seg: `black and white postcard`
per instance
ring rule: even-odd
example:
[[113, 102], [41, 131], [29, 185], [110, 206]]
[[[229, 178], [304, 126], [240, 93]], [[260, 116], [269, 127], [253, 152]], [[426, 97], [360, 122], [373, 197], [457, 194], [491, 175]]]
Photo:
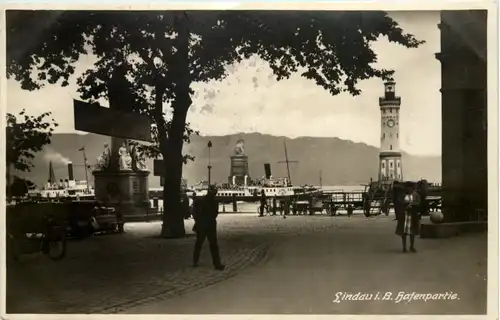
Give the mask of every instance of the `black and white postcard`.
[[455, 2], [288, 2], [242, 3], [189, 2], [137, 4], [88, 3], [2, 4], [1, 89], [2, 157], [1, 202], [1, 309], [4, 319], [102, 314], [177, 317], [192, 315], [279, 316], [471, 316], [476, 319], [498, 319], [498, 7], [491, 1]]

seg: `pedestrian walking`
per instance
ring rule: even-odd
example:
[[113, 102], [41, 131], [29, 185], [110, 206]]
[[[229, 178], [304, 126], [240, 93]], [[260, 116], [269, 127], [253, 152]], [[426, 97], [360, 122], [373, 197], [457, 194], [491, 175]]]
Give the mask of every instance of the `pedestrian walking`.
[[279, 207], [278, 205], [279, 213], [280, 215], [284, 215], [285, 205], [285, 200], [279, 200]]
[[263, 189], [261, 192], [260, 202], [259, 213], [259, 217], [263, 217], [264, 215], [264, 210], [267, 204], [266, 194], [265, 193]]
[[277, 201], [276, 196], [273, 196], [272, 203], [272, 214], [274, 217], [277, 213]]
[[201, 208], [200, 201], [201, 203], [200, 197], [197, 196], [195, 192], [193, 192], [193, 195], [191, 213], [194, 220], [194, 225], [193, 223], [192, 231], [196, 233], [197, 225], [196, 227], [196, 222], [201, 213]]
[[212, 184], [209, 188], [206, 196], [202, 199], [200, 203], [195, 205], [194, 212], [195, 225], [193, 228], [196, 234], [196, 239], [193, 257], [193, 266], [197, 268], [203, 242], [206, 238], [208, 239], [213, 265], [216, 270], [224, 270], [225, 266], [221, 263], [218, 244], [217, 241], [217, 219], [219, 207], [218, 203], [216, 199], [217, 189]]
[[415, 245], [415, 236], [419, 234], [420, 224], [420, 196], [416, 189], [414, 182], [406, 182], [404, 186], [404, 192], [405, 192], [403, 200], [404, 210], [404, 214], [400, 214], [397, 221], [396, 234], [402, 237], [403, 252], [407, 252], [407, 237], [410, 237], [410, 252], [416, 252]]
[[352, 215], [354, 211], [354, 207], [350, 204], [349, 206], [348, 204], [347, 211], [347, 215], [349, 219]]
[[189, 219], [191, 217], [189, 201], [189, 198], [185, 192], [184, 191], [181, 195], [181, 207], [183, 215], [185, 220]]

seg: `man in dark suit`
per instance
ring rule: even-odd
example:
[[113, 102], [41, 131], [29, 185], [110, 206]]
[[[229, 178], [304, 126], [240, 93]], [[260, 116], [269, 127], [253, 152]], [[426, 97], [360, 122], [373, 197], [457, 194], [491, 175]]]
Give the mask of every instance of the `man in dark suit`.
[[259, 213], [259, 217], [263, 217], [264, 216], [264, 212], [267, 202], [266, 195], [263, 189], [261, 192], [260, 202]]
[[190, 211], [189, 198], [185, 192], [183, 192], [181, 196], [181, 206], [183, 213], [184, 219], [189, 219], [191, 215]]
[[194, 213], [196, 238], [193, 259], [193, 266], [197, 268], [201, 250], [201, 249], [206, 237], [209, 243], [213, 264], [216, 270], [224, 270], [225, 266], [221, 263], [220, 258], [217, 240], [217, 229], [218, 203], [216, 199], [217, 190], [214, 186], [210, 186], [206, 195], [195, 207]]

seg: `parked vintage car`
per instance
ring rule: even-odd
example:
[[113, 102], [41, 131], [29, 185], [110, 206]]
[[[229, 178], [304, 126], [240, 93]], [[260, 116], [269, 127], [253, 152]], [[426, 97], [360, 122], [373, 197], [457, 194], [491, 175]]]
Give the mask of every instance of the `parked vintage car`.
[[112, 207], [107, 207], [95, 201], [80, 200], [82, 201], [72, 201], [68, 210], [68, 217], [70, 229], [70, 235], [74, 237], [82, 239], [96, 233], [123, 232], [123, 228], [124, 222], [120, 214]]

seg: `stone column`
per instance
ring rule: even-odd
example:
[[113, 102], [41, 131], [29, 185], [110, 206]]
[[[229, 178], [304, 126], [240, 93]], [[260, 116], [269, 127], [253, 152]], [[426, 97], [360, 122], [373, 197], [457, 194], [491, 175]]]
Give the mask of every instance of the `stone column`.
[[[112, 137], [110, 149], [111, 153], [109, 166], [104, 170], [98, 170], [93, 172], [95, 183], [95, 190], [96, 200], [116, 208], [123, 214], [125, 221], [135, 220], [139, 220], [145, 215], [150, 206], [149, 197], [149, 187], [148, 183], [149, 171], [142, 171], [134, 170], [120, 171], [118, 150], [127, 139]], [[125, 77], [125, 71], [118, 66], [108, 84], [108, 96], [110, 108], [125, 112], [133, 112], [133, 99]]]
[[[126, 72], [124, 68], [117, 67], [114, 72], [108, 84], [108, 97], [110, 108], [120, 111], [127, 112], [133, 111], [133, 98], [130, 91], [129, 85], [125, 78]], [[118, 161], [119, 157], [118, 150], [126, 140], [122, 138], [112, 137], [111, 140], [111, 165], [110, 169], [113, 171], [119, 171]]]
[[465, 220], [476, 209], [487, 209], [487, 170], [486, 94], [487, 90], [486, 55], [486, 31], [487, 22], [486, 11], [442, 11], [440, 27], [441, 33], [441, 52], [435, 55], [441, 63], [442, 81], [442, 161], [443, 211], [446, 221]]

